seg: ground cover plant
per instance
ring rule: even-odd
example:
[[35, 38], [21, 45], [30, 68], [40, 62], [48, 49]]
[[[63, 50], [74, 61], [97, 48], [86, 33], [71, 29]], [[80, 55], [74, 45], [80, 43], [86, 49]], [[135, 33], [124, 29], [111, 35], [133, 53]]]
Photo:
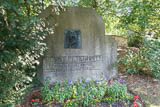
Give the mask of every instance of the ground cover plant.
[[52, 106], [58, 104], [60, 104], [65, 107], [70, 107], [85, 106], [85, 107], [89, 106], [93, 106], [95, 105], [103, 102], [111, 105], [116, 102], [121, 101], [123, 101], [124, 105], [127, 106], [130, 104], [131, 105], [138, 105], [138, 103], [134, 100], [138, 99], [138, 98], [129, 93], [128, 93], [126, 84], [124, 82], [122, 79], [118, 78], [117, 80], [112, 80], [106, 81], [108, 80], [94, 81], [86, 82], [84, 79], [77, 82], [67, 81], [60, 83], [55, 83], [55, 84], [51, 86], [47, 83], [41, 89], [41, 90], [34, 95], [33, 95], [31, 100], [30, 101], [31, 104], [34, 105], [43, 105]]

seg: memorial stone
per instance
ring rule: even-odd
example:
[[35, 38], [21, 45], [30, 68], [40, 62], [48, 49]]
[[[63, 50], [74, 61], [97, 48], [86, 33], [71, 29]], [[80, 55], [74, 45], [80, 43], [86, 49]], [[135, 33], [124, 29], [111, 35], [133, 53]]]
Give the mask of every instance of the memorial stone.
[[74, 81], [83, 77], [88, 80], [94, 79], [95, 80], [99, 80], [105, 77], [108, 79], [112, 78], [116, 75], [117, 71], [117, 67], [113, 65], [115, 65], [117, 61], [117, 48], [116, 41], [110, 36], [105, 36], [105, 27], [104, 20], [97, 14], [95, 10], [90, 8], [72, 7], [66, 7], [66, 11], [62, 10], [58, 16], [52, 10], [52, 6], [49, 7], [39, 16], [43, 18], [48, 18], [49, 25], [53, 26], [54, 34], [47, 36], [46, 40], [45, 40], [48, 47], [48, 51], [46, 51], [44, 56], [42, 57], [40, 61], [38, 76], [43, 84], [48, 78], [50, 83], [61, 82], [65, 80]]

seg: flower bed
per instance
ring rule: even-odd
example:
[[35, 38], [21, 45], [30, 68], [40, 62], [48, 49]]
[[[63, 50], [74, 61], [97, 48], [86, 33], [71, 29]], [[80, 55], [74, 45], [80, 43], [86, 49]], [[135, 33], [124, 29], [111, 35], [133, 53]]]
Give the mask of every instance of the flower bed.
[[128, 90], [124, 80], [123, 80], [119, 78], [116, 80], [108, 80], [94, 81], [86, 82], [84, 79], [74, 83], [71, 81], [66, 81], [62, 83], [55, 83], [55, 84], [51, 86], [47, 83], [46, 83], [44, 87], [42, 87], [40, 91], [36, 92], [34, 92], [31, 96], [30, 102], [29, 100], [30, 105], [37, 107], [44, 107], [45, 105], [52, 106], [50, 107], [57, 105], [67, 107], [74, 107], [81, 106], [79, 107], [95, 106], [102, 107], [100, 106], [110, 107], [110, 105], [117, 105], [121, 107], [129, 107], [127, 106], [134, 107], [143, 107], [140, 101], [138, 96], [133, 96], [132, 94], [128, 93]]

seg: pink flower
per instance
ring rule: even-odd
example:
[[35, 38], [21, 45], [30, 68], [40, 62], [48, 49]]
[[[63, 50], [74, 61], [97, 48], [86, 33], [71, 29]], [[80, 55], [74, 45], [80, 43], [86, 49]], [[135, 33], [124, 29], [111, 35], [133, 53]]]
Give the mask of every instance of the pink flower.
[[133, 102], [134, 101], [140, 97], [138, 96], [134, 96], [133, 98]]

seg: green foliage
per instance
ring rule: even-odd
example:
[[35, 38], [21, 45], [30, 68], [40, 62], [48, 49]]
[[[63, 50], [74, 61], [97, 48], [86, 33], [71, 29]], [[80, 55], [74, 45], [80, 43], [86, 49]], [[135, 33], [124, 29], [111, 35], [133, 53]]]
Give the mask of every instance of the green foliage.
[[137, 52], [131, 51], [133, 50], [128, 50], [128, 52], [126, 56], [120, 60], [120, 63], [124, 65], [126, 67], [127, 71], [126, 73], [132, 74], [137, 73], [142, 73], [143, 70], [143, 73], [148, 73], [156, 77], [156, 78], [160, 78], [160, 54], [159, 56], [160, 50], [160, 42], [157, 40], [149, 40], [145, 39], [144, 44], [144, 46], [140, 48], [141, 49]]
[[141, 53], [143, 54], [145, 58], [142, 59], [147, 60], [145, 61], [149, 63], [147, 63], [148, 65], [148, 66], [150, 69], [152, 73], [155, 77], [160, 79], [160, 53], [159, 55], [160, 51], [160, 42], [156, 40], [146, 40], [145, 43], [144, 47], [142, 49], [143, 52]]
[[114, 99], [124, 99], [126, 94], [127, 94], [127, 89], [126, 91], [127, 87], [125, 84], [119, 84], [118, 82], [114, 82], [116, 83], [110, 85], [110, 86], [107, 87], [106, 94], [110, 96], [108, 97], [112, 97]]
[[0, 102], [0, 107], [13, 107], [13, 104], [1, 104]]
[[143, 41], [144, 41], [143, 37], [138, 35], [139, 34], [134, 33], [132, 34], [131, 34], [127, 37], [128, 41], [128, 46], [131, 47], [137, 47], [138, 48], [142, 46], [143, 45]]
[[[68, 99], [72, 97], [73, 89], [72, 88], [72, 84], [71, 84], [64, 82], [66, 83], [59, 84], [61, 83], [57, 83], [50, 88], [49, 89], [49, 85], [47, 82], [44, 87], [45, 88], [42, 88], [41, 92], [44, 103], [45, 102], [53, 101], [54, 98], [56, 100], [54, 101], [59, 101], [60, 103], [64, 103], [64, 100], [67, 98]], [[65, 88], [64, 86], [65, 84]]]
[[127, 88], [126, 84], [118, 83], [120, 82], [116, 81], [112, 84], [107, 86], [106, 93], [105, 93], [107, 97], [106, 96], [103, 100], [104, 102], [113, 103], [116, 101], [122, 100], [131, 101], [132, 99], [132, 95], [128, 94], [127, 89]]
[[44, 24], [44, 19], [42, 19], [38, 18], [36, 10], [42, 6], [40, 5], [36, 5], [36, 0], [34, 2], [30, 0], [1, 0], [0, 3], [0, 94], [0, 103], [16, 103], [14, 102], [20, 100], [22, 95], [27, 87], [28, 84], [32, 82], [32, 77], [34, 77], [36, 72], [35, 68], [38, 63], [38, 59], [43, 53], [47, 48], [45, 43], [43, 43], [45, 36], [50, 34], [52, 30], [47, 28]]
[[105, 84], [95, 84], [97, 83], [93, 81], [91, 82], [85, 82], [85, 80], [80, 81], [82, 82], [71, 83], [73, 82], [66, 81], [62, 83], [55, 83], [50, 89], [48, 84], [45, 84], [41, 91], [42, 97], [43, 102], [47, 102], [56, 101], [59, 103], [64, 103], [64, 105], [81, 105], [86, 106], [94, 104], [98, 101], [95, 100], [95, 95], [98, 100], [102, 99], [103, 96], [105, 92], [105, 90], [104, 86], [101, 86]]
[[141, 30], [146, 27], [149, 23], [149, 17], [152, 13], [153, 9], [153, 5], [150, 2], [152, 1], [144, 1], [136, 0], [132, 0], [130, 1], [124, 1], [122, 5], [123, 10], [124, 10], [123, 14], [124, 14], [123, 18], [121, 18], [121, 21], [123, 21], [125, 25], [123, 26], [126, 27], [126, 28], [131, 25], [132, 26], [137, 26], [137, 29], [134, 30], [138, 30], [138, 28], [140, 28], [139, 30]]
[[[46, 103], [46, 102], [50, 103], [52, 102], [61, 103], [65, 105], [63, 106], [69, 106], [73, 107], [78, 105], [85, 106], [93, 106], [91, 105], [97, 104], [103, 101], [105, 102], [112, 103], [115, 101], [120, 100], [126, 99], [127, 100], [131, 100], [131, 94], [130, 96], [127, 92], [127, 88], [125, 84], [119, 83], [117, 80], [115, 83], [107, 84], [107, 81], [103, 80], [98, 82], [99, 81], [94, 81], [86, 82], [84, 79], [74, 83], [67, 81], [60, 83], [56, 83], [52, 86], [50, 88], [49, 84], [46, 83], [45, 86], [41, 89], [42, 101]], [[111, 99], [109, 100], [107, 99], [111, 97]], [[104, 99], [104, 96], [108, 96], [106, 97]]]
[[118, 25], [119, 23], [119, 28], [122, 28], [126, 30], [127, 31], [126, 35], [129, 39], [129, 45], [137, 47], [139, 47], [144, 44], [142, 43], [144, 42], [143, 38], [145, 38], [145, 35], [149, 35], [148, 34], [153, 36], [153, 38], [159, 38], [160, 36], [159, 37], [160, 31], [159, 33], [160, 26], [157, 26], [158, 23], [160, 23], [159, 18], [160, 9], [158, 5], [159, 5], [160, 2], [159, 1], [151, 0], [124, 0], [126, 1], [122, 1], [119, 7], [120, 11], [121, 9], [121, 14], [119, 18], [120, 19]]
[[81, 6], [86, 7], [93, 7], [94, 0], [80, 0], [78, 4]]

